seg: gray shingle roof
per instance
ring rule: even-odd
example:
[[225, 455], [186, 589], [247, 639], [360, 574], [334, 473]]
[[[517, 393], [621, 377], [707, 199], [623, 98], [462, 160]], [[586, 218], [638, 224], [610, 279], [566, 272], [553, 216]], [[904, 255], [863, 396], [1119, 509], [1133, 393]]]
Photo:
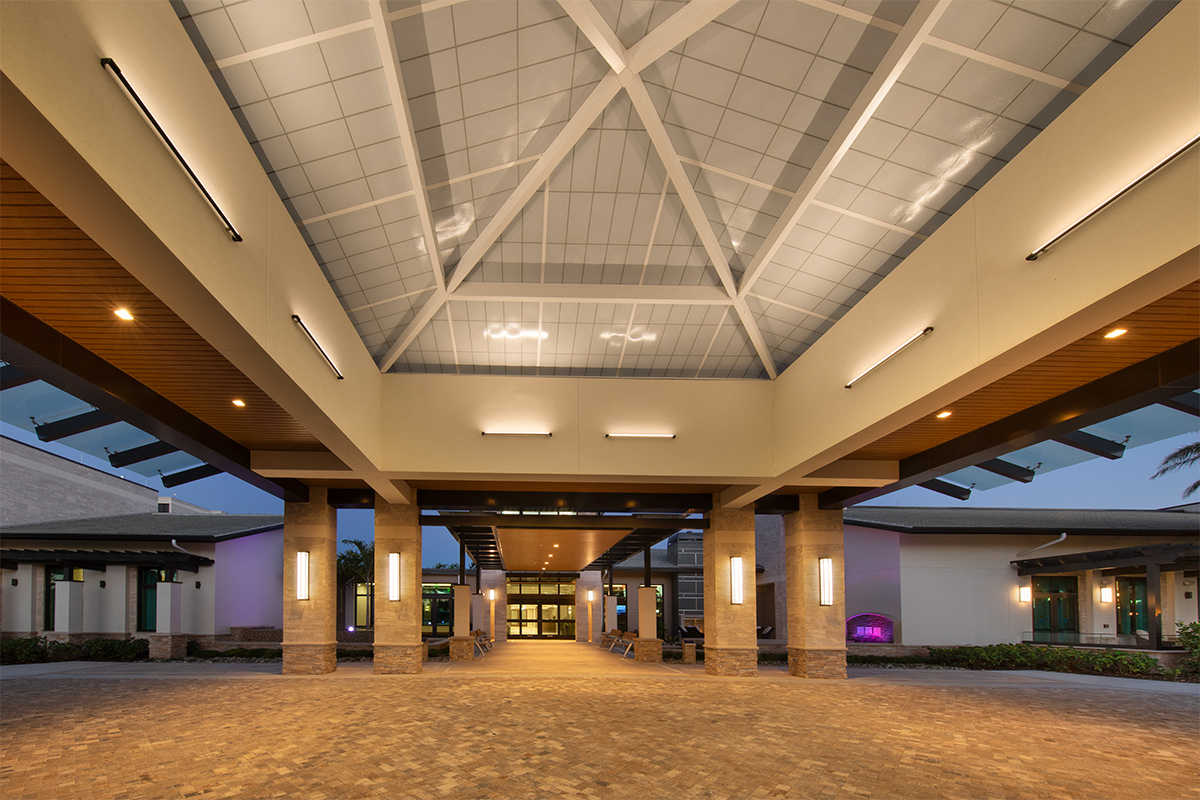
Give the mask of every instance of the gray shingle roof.
[[246, 514], [176, 514], [146, 513], [24, 524], [0, 528], [0, 536], [7, 541], [18, 539], [94, 539], [103, 540], [126, 539], [153, 541], [221, 541], [280, 528], [284, 525], [282, 515]]
[[1176, 510], [1130, 510], [908, 507], [858, 506], [844, 511], [844, 524], [907, 533], [987, 533], [991, 534], [1062, 533], [1173, 535], [1200, 535], [1200, 514]]

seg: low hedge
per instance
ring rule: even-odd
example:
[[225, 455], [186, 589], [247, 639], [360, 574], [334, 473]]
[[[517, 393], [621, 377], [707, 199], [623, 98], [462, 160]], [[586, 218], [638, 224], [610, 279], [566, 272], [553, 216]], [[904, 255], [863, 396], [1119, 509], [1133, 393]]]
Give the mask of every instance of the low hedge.
[[1146, 654], [1114, 650], [1077, 650], [1072, 647], [1048, 647], [1023, 644], [997, 644], [984, 646], [965, 646], [949, 648], [929, 648], [929, 664], [983, 670], [1033, 670], [1126, 677], [1166, 677], [1170, 670], [1164, 670], [1157, 660]]
[[0, 640], [0, 664], [40, 663], [85, 660], [92, 661], [112, 661], [127, 662], [149, 659], [149, 642], [145, 639], [94, 639], [78, 644], [53, 641], [38, 636]]

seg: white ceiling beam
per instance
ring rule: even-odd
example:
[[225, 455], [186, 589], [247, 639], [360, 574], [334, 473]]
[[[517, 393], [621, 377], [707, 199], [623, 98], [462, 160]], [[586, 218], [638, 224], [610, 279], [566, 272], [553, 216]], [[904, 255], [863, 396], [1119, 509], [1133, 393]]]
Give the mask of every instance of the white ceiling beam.
[[927, 39], [927, 44], [957, 55], [1002, 69], [1017, 75], [1081, 95], [1087, 87], [977, 50], [931, 35]]
[[462, 284], [449, 299], [470, 302], [502, 301], [525, 302], [614, 303], [642, 303], [646, 304], [728, 306], [733, 302], [726, 292], [716, 286], [639, 286], [618, 284], [541, 284], [473, 282]]
[[386, 373], [400, 356], [415, 339], [441, 308], [448, 298], [448, 293], [439, 287], [405, 329], [401, 335], [389, 348], [379, 365], [380, 371]]
[[674, 187], [729, 297], [733, 299], [733, 306], [753, 346], [771, 379], [778, 377], [777, 367], [753, 316], [744, 300], [737, 297], [737, 286], [727, 261], [701, 203], [640, 76], [626, 71], [621, 77], [635, 109], [643, 123]]
[[736, 4], [737, 0], [692, 0], [688, 5], [677, 11], [628, 50], [626, 62], [632, 72], [639, 73]]
[[902, 31], [897, 37], [847, 113], [770, 233], [760, 246], [743, 277], [737, 293], [744, 297], [782, 246], [785, 239], [808, 208], [892, 87], [915, 55], [952, 0], [920, 0]]
[[449, 281], [448, 288], [452, 291], [458, 287], [548, 178], [550, 174], [565, 158], [620, 90], [622, 84], [611, 72], [597, 85], [512, 193], [463, 255]]
[[627, 68], [627, 53], [622, 43], [600, 14], [591, 0], [558, 0], [559, 4], [568, 14], [572, 20], [609, 65], [614, 72], [620, 73]]
[[853, 19], [863, 24], [881, 28], [897, 34], [901, 31], [903, 26], [890, 21], [875, 17], [869, 14], [826, 0], [798, 0], [803, 4], [824, 10], [834, 14]]
[[406, 162], [406, 169], [413, 189], [430, 266], [439, 289], [445, 287], [444, 270], [439, 257], [438, 242], [434, 229], [422, 165], [417, 148], [410, 108], [399, 63], [393, 27], [387, 17], [386, 0], [377, 0], [371, 4], [370, 9], [376, 43], [379, 51], [392, 108], [400, 135], [401, 145]]

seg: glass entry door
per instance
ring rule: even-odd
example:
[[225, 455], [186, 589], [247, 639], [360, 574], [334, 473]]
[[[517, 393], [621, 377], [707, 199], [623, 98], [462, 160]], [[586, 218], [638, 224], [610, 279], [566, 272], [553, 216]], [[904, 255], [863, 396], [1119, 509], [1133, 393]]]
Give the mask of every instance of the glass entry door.
[[1146, 577], [1130, 578], [1117, 577], [1117, 634], [1147, 636], [1149, 628], [1147, 614], [1147, 581]]
[[1033, 630], [1035, 642], [1052, 642], [1075, 643], [1078, 632], [1078, 579], [1074, 576], [1050, 576], [1033, 578]]
[[509, 577], [507, 584], [507, 621], [508, 639], [575, 639], [575, 585], [573, 579]]

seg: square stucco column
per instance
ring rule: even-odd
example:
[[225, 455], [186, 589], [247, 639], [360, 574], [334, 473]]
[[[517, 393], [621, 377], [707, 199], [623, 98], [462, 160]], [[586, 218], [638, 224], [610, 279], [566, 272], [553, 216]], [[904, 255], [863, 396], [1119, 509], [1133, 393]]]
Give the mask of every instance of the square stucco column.
[[[418, 506], [392, 504], [377, 495], [375, 505], [374, 532], [375, 539], [374, 670], [375, 674], [416, 674], [423, 670], [423, 652], [421, 632], [422, 610], [421, 584], [422, 576], [422, 542]], [[399, 600], [391, 600], [391, 553], [397, 554], [399, 569]]]
[[[336, 512], [327, 503], [327, 489], [319, 487], [310, 488], [310, 500], [305, 503], [285, 503], [284, 522], [283, 674], [322, 674], [334, 671], [336, 667]], [[298, 555], [301, 551], [309, 553], [309, 599], [297, 599], [298, 577], [297, 573]]]
[[[715, 508], [709, 514], [710, 527], [703, 535], [704, 632], [705, 672], [712, 675], [746, 677], [757, 676], [757, 647], [755, 577], [755, 524], [753, 507], [743, 509]], [[742, 603], [733, 604], [731, 591], [731, 558], [741, 558]]]
[[182, 583], [178, 581], [156, 583], [156, 632], [149, 636], [150, 659], [160, 659], [181, 658], [186, 656], [186, 639], [182, 625]]
[[[801, 494], [799, 511], [784, 516], [785, 558], [786, 562], [788, 654], [789, 672], [793, 676], [813, 678], [846, 678], [844, 537], [842, 510], [819, 510], [816, 495]], [[832, 605], [820, 605], [819, 561], [823, 558], [832, 558]]]
[[83, 623], [83, 605], [84, 585], [83, 581], [66, 580], [54, 581], [52, 590], [55, 594], [54, 614], [55, 634], [66, 634], [70, 637], [77, 637], [84, 632]]
[[451, 661], [474, 660], [474, 639], [471, 635], [472, 631], [470, 617], [472, 596], [470, 586], [463, 584], [453, 585], [453, 603], [454, 613], [453, 634], [450, 640], [449, 651]]

